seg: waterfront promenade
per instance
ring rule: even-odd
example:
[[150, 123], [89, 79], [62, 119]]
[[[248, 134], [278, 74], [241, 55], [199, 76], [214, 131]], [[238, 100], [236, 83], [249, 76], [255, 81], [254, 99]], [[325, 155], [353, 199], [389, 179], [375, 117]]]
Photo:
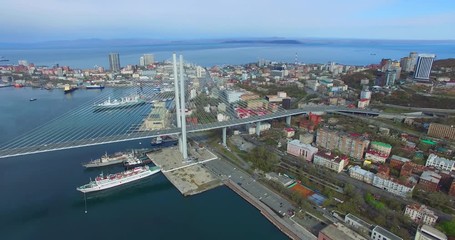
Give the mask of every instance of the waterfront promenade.
[[205, 163], [204, 166], [207, 168], [221, 179], [225, 184], [227, 186], [251, 204], [260, 210], [263, 215], [288, 236], [293, 239], [318, 239], [307, 230], [290, 219], [289, 210], [294, 210], [294, 206], [288, 201], [266, 187], [255, 179], [255, 178], [239, 169], [227, 160], [219, 159]]

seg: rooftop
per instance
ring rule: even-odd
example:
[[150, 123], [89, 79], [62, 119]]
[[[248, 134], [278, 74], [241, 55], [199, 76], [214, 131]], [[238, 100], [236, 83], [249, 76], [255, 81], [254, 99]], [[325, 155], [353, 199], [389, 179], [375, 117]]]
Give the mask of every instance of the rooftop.
[[433, 171], [424, 171], [420, 177], [420, 179], [432, 182], [437, 184], [439, 183], [441, 179], [441, 175], [440, 175]]
[[419, 230], [425, 235], [429, 235], [438, 239], [447, 239], [447, 236], [445, 234], [438, 230], [428, 225], [424, 224]]
[[373, 232], [376, 232], [380, 234], [390, 240], [403, 240], [403, 239], [388, 231], [380, 226], [376, 226], [373, 230]]
[[391, 148], [393, 147], [389, 144], [381, 142], [376, 141], [372, 141], [371, 144], [372, 145], [378, 145], [384, 147]]
[[367, 239], [342, 224], [338, 223], [334, 223], [329, 225], [320, 231], [324, 234], [332, 239], [355, 240], [365, 240]]
[[403, 163], [411, 161], [410, 160], [410, 159], [402, 157], [396, 155], [392, 155], [391, 160], [395, 160], [403, 162]]
[[429, 209], [424, 205], [420, 205], [416, 203], [415, 204], [411, 204], [406, 206], [406, 208], [407, 208], [417, 211], [425, 213], [427, 215], [431, 215], [437, 218], [437, 217], [434, 212], [435, 211], [433, 211]]
[[354, 221], [358, 223], [359, 224], [363, 225], [364, 227], [371, 228], [372, 226], [373, 225], [365, 221], [350, 213], [346, 215], [345, 219], [348, 218], [349, 218]]
[[348, 158], [347, 156], [343, 155], [338, 156], [338, 155], [332, 153], [330, 152], [320, 151], [315, 154], [315, 155], [323, 158], [337, 163], [341, 162], [341, 160], [347, 160]]

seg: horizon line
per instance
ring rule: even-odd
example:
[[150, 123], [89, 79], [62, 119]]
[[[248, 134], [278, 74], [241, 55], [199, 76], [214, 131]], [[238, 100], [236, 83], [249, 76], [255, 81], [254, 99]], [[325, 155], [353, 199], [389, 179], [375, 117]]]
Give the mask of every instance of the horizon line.
[[34, 44], [57, 43], [69, 42], [82, 41], [113, 41], [126, 40], [159, 41], [167, 42], [180, 41], [215, 41], [238, 40], [288, 40], [348, 40], [367, 41], [415, 41], [413, 42], [422, 41], [451, 41], [455, 42], [455, 39], [404, 39], [396, 38], [398, 39], [386, 38], [362, 38], [354, 37], [350, 38], [346, 37], [291, 37], [271, 36], [266, 37], [228, 37], [206, 38], [148, 38], [144, 37], [126, 38], [101, 38], [97, 37], [89, 38], [65, 39], [60, 39], [48, 40], [24, 42], [1, 41], [0, 44], [18, 45], [25, 44]]

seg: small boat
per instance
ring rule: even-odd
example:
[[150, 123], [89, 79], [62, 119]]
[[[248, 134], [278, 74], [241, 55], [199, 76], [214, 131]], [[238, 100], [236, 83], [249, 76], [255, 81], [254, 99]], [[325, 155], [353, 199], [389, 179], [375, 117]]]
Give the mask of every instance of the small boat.
[[29, 101], [36, 101], [38, 99], [34, 98], [30, 98]]

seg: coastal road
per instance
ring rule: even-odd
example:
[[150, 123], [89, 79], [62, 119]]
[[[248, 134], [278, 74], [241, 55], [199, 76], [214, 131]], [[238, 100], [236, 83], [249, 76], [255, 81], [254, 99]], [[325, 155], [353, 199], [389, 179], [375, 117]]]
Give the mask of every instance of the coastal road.
[[240, 186], [246, 191], [268, 207], [285, 222], [287, 226], [292, 226], [292, 231], [302, 239], [316, 239], [316, 237], [307, 230], [293, 222], [290, 218], [290, 210], [294, 212], [294, 207], [291, 203], [260, 183], [253, 177], [243, 171], [233, 164], [226, 160], [222, 159], [205, 163], [204, 166], [224, 181], [229, 180]]

